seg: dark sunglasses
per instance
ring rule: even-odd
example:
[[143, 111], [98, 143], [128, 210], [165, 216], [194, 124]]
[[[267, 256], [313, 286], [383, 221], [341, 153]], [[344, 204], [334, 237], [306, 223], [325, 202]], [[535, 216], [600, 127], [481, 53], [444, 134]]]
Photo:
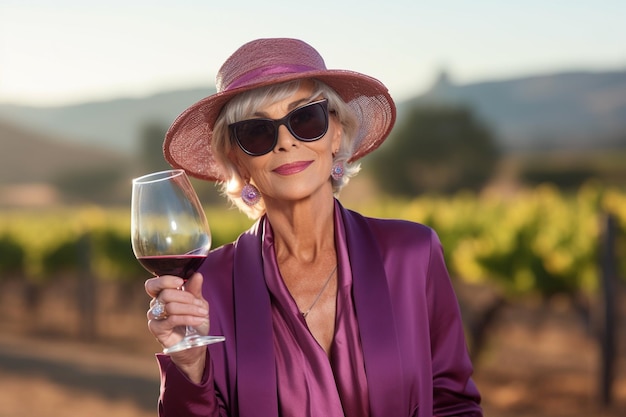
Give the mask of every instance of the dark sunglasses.
[[240, 148], [250, 156], [261, 156], [275, 148], [278, 140], [278, 130], [281, 125], [285, 125], [291, 134], [300, 141], [311, 142], [318, 140], [325, 135], [328, 129], [328, 99], [322, 99], [294, 109], [282, 118], [277, 120], [262, 118], [244, 120], [228, 125]]

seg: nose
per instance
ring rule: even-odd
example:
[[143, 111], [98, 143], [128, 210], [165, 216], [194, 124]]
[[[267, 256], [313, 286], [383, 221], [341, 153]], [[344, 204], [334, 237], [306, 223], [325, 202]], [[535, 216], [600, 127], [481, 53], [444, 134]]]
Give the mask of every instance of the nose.
[[274, 149], [276, 151], [285, 151], [297, 146], [298, 140], [296, 139], [285, 125], [281, 125], [278, 127], [277, 136], [278, 134], [276, 145]]

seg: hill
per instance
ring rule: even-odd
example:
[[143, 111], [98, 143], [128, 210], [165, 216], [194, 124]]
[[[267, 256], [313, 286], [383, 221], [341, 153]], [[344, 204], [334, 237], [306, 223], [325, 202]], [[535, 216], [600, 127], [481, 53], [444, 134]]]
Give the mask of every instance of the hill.
[[10, 206], [15, 207], [46, 207], [63, 202], [78, 201], [102, 202], [107, 201], [127, 201], [130, 173], [130, 162], [129, 157], [121, 153], [81, 144], [69, 143], [58, 137], [49, 137], [22, 127], [3, 122], [0, 123], [0, 207]]
[[215, 91], [207, 88], [192, 89], [166, 92], [140, 98], [122, 98], [108, 101], [92, 102], [68, 106], [54, 107], [36, 107], [5, 105], [0, 104], [0, 119], [17, 125], [26, 126], [33, 130], [46, 133], [67, 142], [93, 145], [129, 154], [135, 153], [138, 149], [139, 136], [144, 125], [151, 123], [159, 123], [167, 127], [184, 108]]
[[94, 147], [69, 143], [57, 137], [49, 137], [22, 127], [4, 122], [0, 122], [0, 174], [0, 184], [18, 184], [50, 182], [65, 174], [90, 170], [115, 168], [123, 170], [128, 168], [129, 158], [120, 153]]
[[495, 131], [505, 149], [513, 150], [552, 149], [576, 149], [626, 147], [626, 71], [600, 72], [586, 72], [582, 71], [524, 77], [510, 80], [490, 81], [457, 86], [444, 71], [429, 91], [403, 104], [404, 108], [414, 105], [437, 104], [464, 104], [473, 108]]
[[[503, 149], [509, 151], [543, 149], [573, 149], [626, 147], [626, 70], [597, 72], [575, 71], [465, 84], [456, 84], [444, 71], [430, 89], [412, 99], [398, 103], [398, 123], [402, 122], [409, 106], [430, 104], [464, 104], [472, 107], [496, 133]], [[165, 129], [183, 109], [216, 91], [210, 88], [203, 87], [177, 91], [171, 91], [140, 98], [129, 98], [59, 107], [30, 107], [0, 104], [0, 119], [41, 131], [72, 142], [95, 145], [123, 152], [129, 155], [138, 152], [141, 129], [148, 123], [160, 123]]]

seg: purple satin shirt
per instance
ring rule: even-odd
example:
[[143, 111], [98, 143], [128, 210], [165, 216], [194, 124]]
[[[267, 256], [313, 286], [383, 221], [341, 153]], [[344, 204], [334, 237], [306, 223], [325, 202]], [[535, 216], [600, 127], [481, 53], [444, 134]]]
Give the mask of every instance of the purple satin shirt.
[[337, 270], [339, 281], [336, 310], [335, 333], [329, 358], [308, 330], [306, 323], [280, 275], [275, 256], [272, 229], [266, 221], [264, 225], [263, 254], [265, 279], [272, 297], [272, 313], [279, 393], [279, 401], [280, 415], [286, 417], [315, 416], [369, 416], [369, 407], [367, 381], [358, 331], [358, 326], [351, 297], [352, 281], [350, 266], [342, 232], [338, 234], [338, 264], [342, 268]]
[[281, 278], [276, 264], [271, 229], [264, 218], [235, 242], [212, 251], [200, 270], [205, 277], [203, 292], [210, 305], [211, 334], [226, 335], [226, 342], [209, 346], [206, 371], [201, 385], [193, 384], [183, 376], [165, 355], [158, 355], [162, 379], [159, 412], [161, 416], [262, 416], [305, 417], [482, 416], [479, 394], [471, 379], [472, 368], [467, 352], [458, 305], [444, 262], [441, 246], [434, 232], [425, 226], [405, 221], [366, 218], [345, 209], [336, 201], [335, 216], [336, 242], [339, 264], [339, 282], [335, 336], [329, 359], [309, 332]]

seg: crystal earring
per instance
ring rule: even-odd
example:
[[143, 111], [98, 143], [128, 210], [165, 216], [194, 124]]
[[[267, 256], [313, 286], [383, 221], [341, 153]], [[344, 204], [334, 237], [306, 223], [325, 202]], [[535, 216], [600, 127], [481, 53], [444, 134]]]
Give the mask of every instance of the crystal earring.
[[253, 206], [259, 202], [261, 195], [258, 189], [253, 185], [247, 182], [243, 187], [241, 191], [241, 197], [245, 204], [249, 206]]
[[344, 165], [342, 161], [336, 161], [333, 165], [331, 171], [331, 176], [335, 181], [339, 181], [344, 175]]

